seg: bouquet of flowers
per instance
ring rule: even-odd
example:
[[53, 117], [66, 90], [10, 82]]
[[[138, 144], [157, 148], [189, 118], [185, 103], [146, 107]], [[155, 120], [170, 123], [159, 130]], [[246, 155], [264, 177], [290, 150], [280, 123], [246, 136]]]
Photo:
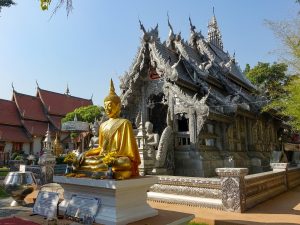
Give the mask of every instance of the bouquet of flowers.
[[76, 158], [77, 158], [75, 153], [71, 152], [69, 152], [64, 159], [64, 162], [68, 164], [68, 165], [72, 164], [76, 162]]
[[117, 152], [115, 151], [111, 151], [105, 155], [102, 160], [104, 161], [102, 162], [108, 166], [108, 167], [112, 167], [114, 164], [117, 158]]

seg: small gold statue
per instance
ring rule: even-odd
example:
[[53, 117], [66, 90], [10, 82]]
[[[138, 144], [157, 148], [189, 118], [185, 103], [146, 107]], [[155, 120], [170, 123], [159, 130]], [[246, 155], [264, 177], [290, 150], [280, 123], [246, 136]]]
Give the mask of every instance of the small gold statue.
[[121, 110], [121, 99], [116, 95], [112, 79], [111, 82], [109, 95], [104, 100], [104, 104], [105, 112], [110, 119], [101, 124], [99, 131], [99, 147], [84, 152], [79, 158], [79, 164], [77, 170], [96, 172], [108, 171], [108, 166], [103, 163], [103, 158], [108, 152], [114, 151], [117, 153], [117, 157], [112, 168], [115, 179], [127, 179], [133, 176], [139, 176], [138, 166], [140, 163], [140, 158], [136, 141], [133, 132], [131, 122], [126, 119], [120, 118], [119, 117]]
[[54, 141], [53, 147], [54, 155], [57, 157], [63, 153], [63, 149], [61, 144], [60, 141], [59, 137], [58, 136], [56, 132], [56, 139]]

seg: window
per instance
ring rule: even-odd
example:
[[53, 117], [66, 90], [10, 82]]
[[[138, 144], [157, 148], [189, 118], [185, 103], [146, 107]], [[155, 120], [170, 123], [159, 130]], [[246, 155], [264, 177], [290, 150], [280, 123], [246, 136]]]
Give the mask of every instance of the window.
[[178, 123], [178, 131], [180, 132], [184, 132], [189, 131], [189, 122], [188, 118], [185, 117], [185, 114], [181, 114], [183, 115], [178, 115], [177, 119]]
[[22, 143], [18, 142], [17, 142], [13, 143], [12, 153], [13, 152], [18, 152], [22, 150]]

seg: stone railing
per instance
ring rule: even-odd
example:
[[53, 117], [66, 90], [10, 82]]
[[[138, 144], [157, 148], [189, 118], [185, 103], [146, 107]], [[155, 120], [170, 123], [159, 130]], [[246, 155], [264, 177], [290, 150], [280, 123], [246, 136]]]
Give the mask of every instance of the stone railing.
[[288, 188], [290, 189], [295, 187], [299, 185], [300, 185], [300, 167], [295, 167], [297, 168], [292, 168], [288, 170], [287, 171], [287, 180]]
[[243, 212], [250, 208], [254, 207], [256, 205], [282, 193], [300, 184], [300, 168], [288, 168], [288, 163], [270, 163], [273, 171], [250, 175], [246, 175], [248, 169], [244, 168], [220, 168], [216, 169], [217, 174], [221, 177], [222, 191], [222, 199], [223, 209], [226, 211]]
[[168, 203], [189, 205], [203, 207], [222, 209], [222, 205], [221, 196], [222, 196], [220, 179], [216, 178], [205, 178], [170, 176], [158, 176], [158, 183], [152, 186], [148, 194], [148, 199], [152, 201], [164, 202]]
[[284, 192], [287, 190], [285, 172], [277, 172], [269, 171], [271, 172], [267, 172], [251, 175], [249, 175], [245, 177], [245, 183], [246, 189], [245, 187], [246, 203], [245, 208], [247, 209], [251, 208], [256, 205], [271, 198]]
[[167, 202], [167, 203], [191, 205], [195, 206], [222, 209], [222, 210], [236, 212], [243, 212], [252, 207], [271, 198], [299, 185], [300, 185], [300, 167], [296, 168], [288, 168], [288, 163], [271, 163], [272, 171], [251, 175], [247, 175], [249, 169], [245, 168], [217, 168], [216, 172], [220, 178], [179, 177], [177, 176], [158, 176], [159, 180], [157, 184], [153, 185], [148, 193], [148, 199], [152, 201]]

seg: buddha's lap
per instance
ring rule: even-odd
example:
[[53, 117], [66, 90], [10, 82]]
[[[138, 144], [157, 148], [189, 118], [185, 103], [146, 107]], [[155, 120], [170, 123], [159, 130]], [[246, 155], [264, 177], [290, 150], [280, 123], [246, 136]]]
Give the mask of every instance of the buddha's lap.
[[[107, 170], [108, 168], [108, 166], [107, 165], [103, 163], [102, 158], [104, 157], [98, 157], [100, 156], [94, 157], [96, 156], [92, 156], [90, 157], [86, 157], [83, 162], [81, 166], [82, 169], [101, 170]], [[121, 156], [117, 158], [113, 166], [112, 167], [113, 171], [131, 171], [132, 167], [132, 163], [130, 159], [128, 157], [124, 156]]]

